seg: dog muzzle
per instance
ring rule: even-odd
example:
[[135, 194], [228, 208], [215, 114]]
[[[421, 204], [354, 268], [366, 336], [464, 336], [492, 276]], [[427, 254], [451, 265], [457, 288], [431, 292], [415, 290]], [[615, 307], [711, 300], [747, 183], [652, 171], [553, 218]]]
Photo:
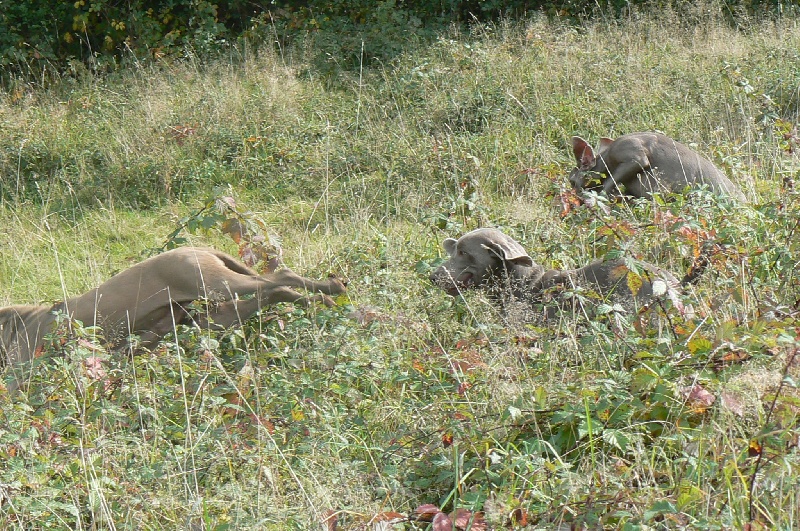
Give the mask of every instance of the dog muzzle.
[[457, 296], [464, 291], [473, 287], [475, 282], [473, 273], [469, 272], [462, 272], [458, 277], [454, 279], [449, 271], [445, 270], [435, 272], [431, 277], [432, 282], [451, 296]]

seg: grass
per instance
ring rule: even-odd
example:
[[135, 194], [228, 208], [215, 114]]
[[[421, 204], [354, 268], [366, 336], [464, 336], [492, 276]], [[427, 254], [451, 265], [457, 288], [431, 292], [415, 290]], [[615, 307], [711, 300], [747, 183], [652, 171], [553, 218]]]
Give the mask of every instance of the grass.
[[[40, 365], [27, 392], [0, 396], [0, 524], [9, 529], [77, 528], [309, 529], [335, 510], [340, 530], [364, 526], [376, 514], [409, 513], [422, 504], [483, 511], [490, 525], [550, 529], [561, 524], [587, 528], [797, 528], [798, 504], [796, 329], [797, 192], [785, 182], [797, 175], [797, 142], [800, 30], [795, 19], [726, 26], [712, 9], [635, 13], [622, 20], [599, 19], [575, 26], [539, 18], [443, 36], [426, 49], [409, 51], [394, 62], [333, 79], [276, 56], [240, 54], [211, 64], [188, 62], [136, 67], [104, 80], [80, 73], [46, 86], [23, 85], [0, 95], [0, 227], [0, 304], [46, 302], [81, 293], [145, 255], [217, 194], [232, 194], [247, 217], [260, 220], [282, 242], [287, 266], [310, 276], [334, 273], [350, 278], [349, 293], [335, 309], [276, 307], [242, 331], [212, 338], [187, 328], [157, 351], [130, 359], [90, 349], [77, 338], [63, 338], [67, 359]], [[574, 267], [610, 252], [635, 254], [682, 274], [696, 245], [676, 224], [655, 222], [670, 214], [712, 234], [728, 248], [686, 298], [698, 315], [686, 323], [669, 307], [641, 331], [602, 314], [593, 323], [569, 314], [552, 323], [520, 323], [500, 315], [477, 293], [456, 302], [428, 284], [427, 273], [438, 263], [441, 240], [482, 225], [500, 226], [520, 240], [537, 261], [551, 267]], [[659, 129], [708, 155], [745, 190], [752, 204], [734, 207], [711, 199], [575, 210], [562, 217], [558, 200], [573, 162], [566, 143], [575, 133], [589, 139]], [[213, 225], [180, 235], [234, 253], [237, 247]], [[107, 377], [93, 378], [81, 359], [102, 356]], [[711, 406], [686, 397], [695, 385], [717, 398]], [[393, 528], [424, 529], [426, 524], [406, 522]]]

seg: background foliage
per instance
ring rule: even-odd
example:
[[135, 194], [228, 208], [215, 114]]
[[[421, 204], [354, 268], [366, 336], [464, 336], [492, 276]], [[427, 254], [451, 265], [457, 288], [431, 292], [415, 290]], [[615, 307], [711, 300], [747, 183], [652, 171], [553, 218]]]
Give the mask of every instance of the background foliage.
[[[295, 43], [313, 43], [315, 67], [325, 70], [348, 68], [374, 60], [389, 60], [412, 44], [429, 41], [451, 24], [483, 23], [524, 16], [536, 12], [574, 19], [602, 11], [616, 15], [643, 6], [659, 8], [682, 5], [684, 0], [608, 0], [599, 3], [593, 0], [441, 0], [434, 2], [414, 0], [370, 0], [252, 1], [167, 0], [153, 1], [82, 0], [68, 1], [29, 0], [24, 2], [4, 0], [0, 2], [0, 66], [4, 67], [4, 83], [20, 75], [38, 77], [45, 71], [54, 74], [68, 72], [78, 62], [95, 71], [105, 72], [129, 61], [137, 62], [168, 56], [205, 55], [222, 52], [227, 45], [237, 42], [250, 47], [268, 45], [284, 48]], [[720, 0], [720, 6], [731, 22], [741, 15], [779, 14], [796, 9], [796, 3], [786, 0]]]

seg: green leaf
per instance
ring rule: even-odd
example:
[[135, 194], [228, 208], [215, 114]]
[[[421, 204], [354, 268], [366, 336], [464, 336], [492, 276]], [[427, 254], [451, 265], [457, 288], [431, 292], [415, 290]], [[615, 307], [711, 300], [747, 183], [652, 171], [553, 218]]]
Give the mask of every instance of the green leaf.
[[620, 430], [614, 429], [605, 429], [602, 434], [602, 437], [604, 441], [621, 450], [625, 452], [629, 443], [629, 439], [626, 433]]
[[643, 520], [646, 522], [651, 520], [655, 517], [665, 513], [676, 513], [678, 512], [676, 508], [673, 503], [667, 500], [659, 500], [652, 505], [643, 515]]

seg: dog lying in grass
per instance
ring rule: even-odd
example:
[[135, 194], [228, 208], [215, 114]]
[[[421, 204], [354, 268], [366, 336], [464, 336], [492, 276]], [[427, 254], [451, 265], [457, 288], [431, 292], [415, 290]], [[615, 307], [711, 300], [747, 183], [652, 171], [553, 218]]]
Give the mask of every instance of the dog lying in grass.
[[[453, 297], [471, 289], [483, 289], [508, 314], [510, 304], [520, 302], [529, 308], [543, 303], [543, 317], [549, 319], [555, 317], [560, 309], [587, 309], [574, 297], [565, 296], [564, 292], [596, 294], [597, 298], [612, 304], [619, 304], [627, 310], [636, 310], [650, 303], [655, 296], [667, 295], [676, 307], [684, 310], [678, 297], [681, 283], [669, 272], [645, 262], [620, 259], [605, 261], [599, 260], [579, 269], [569, 270], [548, 270], [534, 262], [522, 246], [512, 238], [497, 229], [481, 228], [467, 233], [457, 240], [448, 237], [442, 244], [450, 258], [433, 272], [430, 278], [432, 282]], [[629, 266], [639, 270], [633, 273]], [[552, 300], [555, 304], [546, 304]]]
[[569, 176], [569, 180], [577, 191], [588, 190], [604, 191], [609, 196], [619, 193], [621, 186], [628, 196], [649, 198], [655, 192], [681, 193], [687, 186], [693, 188], [706, 186], [715, 193], [724, 195], [741, 202], [747, 202], [746, 197], [730, 179], [710, 161], [687, 146], [661, 134], [640, 132], [624, 135], [614, 140], [607, 138], [600, 138], [599, 146], [595, 151], [583, 138], [576, 136], [572, 138], [572, 147], [576, 165]]
[[[262, 276], [229, 255], [212, 249], [186, 247], [172, 250], [145, 260], [114, 276], [96, 288], [80, 296], [52, 305], [18, 305], [0, 308], [0, 353], [8, 364], [29, 361], [42, 349], [45, 336], [54, 331], [57, 314], [61, 313], [88, 326], [100, 326], [108, 344], [113, 347], [123, 346], [130, 335], [138, 335], [140, 347], [151, 348], [178, 324], [196, 323], [201, 327], [212, 326], [218, 330], [241, 324], [264, 306], [280, 302], [296, 302], [307, 306], [316, 301], [331, 307], [335, 302], [328, 296], [344, 293], [346, 289], [343, 283], [333, 278], [323, 281], [315, 281], [300, 276], [288, 269]], [[208, 301], [206, 313], [191, 316], [187, 305], [200, 300]], [[292, 288], [304, 289], [315, 294], [307, 296]]]

